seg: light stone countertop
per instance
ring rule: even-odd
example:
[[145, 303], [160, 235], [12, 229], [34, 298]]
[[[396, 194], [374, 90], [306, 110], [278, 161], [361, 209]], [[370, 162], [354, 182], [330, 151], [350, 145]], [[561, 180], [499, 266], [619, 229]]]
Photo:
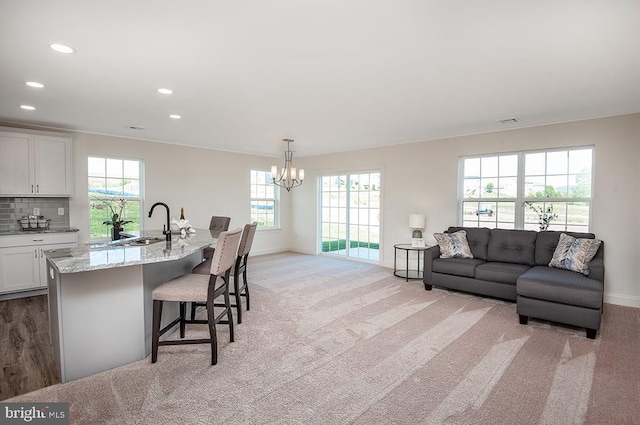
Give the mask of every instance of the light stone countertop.
[[213, 232], [208, 229], [196, 229], [196, 233], [181, 237], [179, 231], [174, 231], [171, 243], [167, 244], [162, 231], [144, 231], [141, 238], [160, 238], [159, 242], [146, 245], [139, 245], [134, 242], [141, 237], [100, 244], [88, 245], [76, 248], [68, 248], [44, 251], [46, 256], [60, 273], [72, 273], [154, 263], [176, 260], [186, 257], [209, 246], [216, 246], [218, 232]]

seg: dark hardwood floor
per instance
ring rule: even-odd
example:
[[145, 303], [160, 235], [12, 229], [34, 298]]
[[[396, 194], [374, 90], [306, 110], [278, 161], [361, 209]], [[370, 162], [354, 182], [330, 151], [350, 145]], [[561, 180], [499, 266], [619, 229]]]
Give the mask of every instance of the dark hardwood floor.
[[0, 401], [61, 382], [52, 358], [49, 334], [47, 295], [42, 295], [0, 302]]

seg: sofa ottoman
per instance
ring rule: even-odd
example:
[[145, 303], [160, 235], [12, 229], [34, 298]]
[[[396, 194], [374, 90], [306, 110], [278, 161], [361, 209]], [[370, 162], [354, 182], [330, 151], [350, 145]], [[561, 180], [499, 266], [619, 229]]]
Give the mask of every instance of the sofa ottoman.
[[[527, 324], [529, 316], [537, 318], [585, 328], [587, 337], [593, 340], [600, 326], [603, 304], [604, 285], [603, 242], [598, 251], [589, 264], [589, 272], [588, 276], [572, 271], [550, 267], [548, 265], [552, 258], [560, 236], [559, 232], [539, 232], [536, 242], [536, 265], [525, 272], [517, 280], [516, 286], [517, 300], [517, 310], [521, 324]], [[566, 233], [578, 238], [594, 239], [594, 235], [589, 233]]]

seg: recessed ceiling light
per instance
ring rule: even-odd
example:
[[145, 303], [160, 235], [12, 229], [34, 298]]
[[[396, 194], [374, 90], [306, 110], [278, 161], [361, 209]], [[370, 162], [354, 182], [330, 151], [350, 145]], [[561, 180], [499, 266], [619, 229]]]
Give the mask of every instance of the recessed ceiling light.
[[27, 83], [26, 81], [26, 85], [30, 87], [37, 88], [42, 88], [45, 86], [41, 83], [32, 81], [28, 81]]
[[28, 105], [20, 105], [20, 109], [21, 108], [25, 110], [29, 110], [32, 111], [36, 109], [34, 106]]
[[172, 114], [168, 116], [171, 118], [174, 119], [178, 120], [176, 119], [181, 119], [181, 116], [176, 114]]
[[159, 93], [167, 95], [173, 94], [173, 91], [171, 89], [165, 88], [159, 88], [158, 91]]
[[74, 52], [74, 50], [70, 47], [66, 45], [58, 43], [53, 43], [49, 45], [52, 49], [60, 53], [62, 53], [69, 54]]

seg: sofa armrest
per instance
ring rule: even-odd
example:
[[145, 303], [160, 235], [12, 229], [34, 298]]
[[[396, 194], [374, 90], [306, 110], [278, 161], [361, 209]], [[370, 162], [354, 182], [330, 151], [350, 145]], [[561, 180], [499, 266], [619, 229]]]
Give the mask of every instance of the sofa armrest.
[[432, 277], [433, 259], [438, 258], [441, 254], [439, 245], [435, 245], [428, 248], [424, 251], [424, 259], [423, 282], [426, 285], [432, 285]]
[[604, 273], [605, 269], [603, 259], [601, 258], [594, 258], [589, 264], [589, 273], [588, 277], [599, 281], [604, 283]]

